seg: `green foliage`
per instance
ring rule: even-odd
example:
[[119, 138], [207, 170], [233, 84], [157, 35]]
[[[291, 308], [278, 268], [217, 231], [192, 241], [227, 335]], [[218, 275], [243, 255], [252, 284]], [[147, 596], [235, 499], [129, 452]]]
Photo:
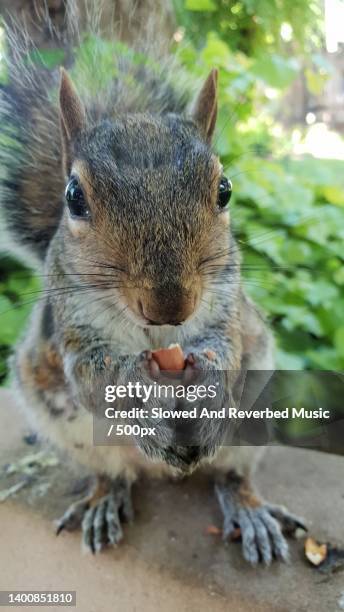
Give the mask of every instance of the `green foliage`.
[[209, 12], [216, 11], [217, 7], [213, 0], [186, 0], [185, 7], [187, 10], [196, 11], [204, 11]]
[[[344, 278], [343, 273], [344, 204], [344, 177], [339, 171], [340, 162], [305, 158], [300, 160], [286, 159], [278, 163], [265, 159], [239, 163], [228, 174], [238, 174], [233, 180], [235, 195], [232, 212], [233, 223], [239, 238], [243, 255], [243, 272], [247, 290], [269, 315], [276, 337], [278, 348], [278, 365], [282, 368], [292, 369], [301, 367], [340, 370], [344, 368], [343, 347]], [[343, 196], [339, 205], [338, 193]]]
[[7, 369], [7, 360], [10, 354], [12, 347], [24, 328], [33, 305], [37, 300], [40, 294], [40, 282], [31, 273], [20, 266], [15, 262], [9, 259], [1, 257], [0, 284], [0, 382], [5, 380]]
[[251, 73], [266, 84], [274, 88], [283, 89], [292, 83], [299, 71], [299, 62], [294, 58], [285, 58], [276, 54], [270, 55], [260, 55], [253, 63], [251, 67]]
[[[341, 162], [335, 160], [293, 159], [289, 135], [279, 130], [276, 138], [276, 119], [280, 97], [306, 63], [306, 77], [311, 89], [318, 92], [322, 86], [328, 66], [313, 46], [321, 40], [318, 1], [303, 0], [175, 0], [179, 25], [187, 29], [184, 41], [176, 47], [180, 62], [190, 82], [201, 80], [214, 65], [219, 69], [220, 79], [218, 127], [214, 145], [219, 153], [227, 175], [233, 180], [234, 192], [231, 208], [231, 221], [242, 251], [244, 284], [247, 290], [270, 318], [276, 337], [279, 367], [288, 369], [310, 368], [341, 370], [344, 366], [344, 272], [343, 259], [344, 217], [344, 177]], [[10, 262], [2, 262], [0, 274], [0, 372], [4, 369], [4, 360], [21, 329], [39, 289], [39, 282]], [[78, 80], [78, 67], [88, 65], [92, 74], [88, 85], [98, 90], [104, 78], [115, 78], [117, 68], [113, 57], [121, 48], [121, 44], [101, 40], [89, 35], [77, 51], [73, 77]], [[40, 54], [46, 66], [51, 67], [62, 60], [53, 50], [52, 55]], [[284, 22], [291, 26], [293, 37], [288, 43], [281, 40], [280, 32]], [[130, 61], [139, 66], [148, 60], [141, 55], [133, 53]], [[273, 101], [266, 94], [271, 87], [277, 93]], [[123, 47], [127, 58], [129, 48]]]
[[[315, 159], [309, 156], [299, 160], [282, 153], [289, 150], [288, 134], [276, 138], [274, 134], [276, 122], [273, 118], [271, 105], [266, 95], [267, 87], [282, 92], [293, 80], [300, 70], [301, 60], [272, 51], [278, 47], [271, 44], [271, 53], [263, 53], [260, 47], [252, 56], [232, 48], [231, 42], [223, 38], [220, 25], [215, 31], [208, 31], [202, 45], [189, 42], [180, 51], [182, 62], [194, 76], [204, 75], [213, 65], [219, 67], [220, 109], [215, 146], [219, 153], [226, 172], [233, 182], [234, 194], [231, 210], [232, 225], [241, 247], [245, 288], [268, 315], [276, 336], [278, 366], [287, 369], [312, 368], [340, 370], [344, 368], [343, 347], [344, 278], [343, 257], [344, 217], [344, 178], [341, 161]], [[283, 12], [275, 15], [275, 32], [285, 16]], [[219, 16], [212, 13], [209, 24], [215, 23]], [[204, 20], [196, 18], [192, 19], [202, 26]], [[259, 2], [242, 3], [262, 6]], [[305, 16], [309, 7], [304, 2]]]
[[241, 51], [252, 57], [260, 53], [267, 54], [273, 51], [280, 50], [283, 46], [280, 35], [282, 23], [291, 27], [293, 34], [293, 43], [299, 51], [309, 51], [315, 44], [319, 44], [322, 38], [321, 24], [322, 8], [319, 0], [174, 0], [174, 5], [179, 23], [186, 29], [188, 37], [197, 48], [201, 48], [209, 31], [216, 31], [222, 40], [226, 42], [232, 51]]

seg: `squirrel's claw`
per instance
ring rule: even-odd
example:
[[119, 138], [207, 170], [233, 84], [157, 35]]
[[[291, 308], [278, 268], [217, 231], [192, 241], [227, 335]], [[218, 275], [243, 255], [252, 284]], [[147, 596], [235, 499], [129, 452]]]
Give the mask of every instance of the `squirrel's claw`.
[[267, 503], [265, 506], [269, 512], [274, 518], [278, 520], [282, 527], [282, 531], [288, 535], [294, 535], [297, 530], [300, 529], [306, 532], [309, 531], [303, 519], [289, 512], [285, 507], [278, 505]]
[[255, 566], [261, 560], [268, 566], [271, 562], [273, 557], [286, 562], [289, 558], [288, 545], [283, 532], [294, 534], [297, 528], [306, 529], [303, 522], [284, 508], [260, 502], [251, 490], [247, 482], [236, 475], [230, 475], [225, 483], [215, 484], [215, 491], [224, 517], [223, 534], [223, 539], [227, 540], [234, 536], [239, 527], [241, 536], [243, 555], [248, 562]]
[[97, 498], [95, 494], [79, 501], [71, 505], [56, 524], [56, 535], [60, 534], [62, 530], [71, 531], [81, 527], [83, 535], [83, 544], [86, 549], [94, 554], [109, 546], [116, 546], [123, 537], [121, 521], [132, 522], [134, 514], [131, 499], [130, 485], [122, 478], [120, 477], [109, 483], [109, 490], [107, 494]]
[[56, 537], [64, 530], [69, 531], [73, 531], [77, 529], [81, 526], [83, 518], [89, 506], [89, 498], [80, 500], [68, 507], [62, 517], [55, 522], [56, 528]]
[[118, 478], [111, 484], [111, 488], [108, 494], [98, 500], [96, 504], [88, 509], [82, 521], [83, 543], [85, 549], [93, 553], [97, 553], [109, 546], [116, 546], [123, 538], [122, 521], [128, 522], [132, 522], [133, 518], [133, 511], [129, 484], [123, 478]]

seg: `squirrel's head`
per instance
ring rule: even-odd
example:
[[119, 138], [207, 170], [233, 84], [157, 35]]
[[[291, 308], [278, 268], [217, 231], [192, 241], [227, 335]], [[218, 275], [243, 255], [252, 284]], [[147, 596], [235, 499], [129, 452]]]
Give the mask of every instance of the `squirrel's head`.
[[224, 177], [222, 167], [211, 147], [217, 112], [217, 72], [213, 69], [206, 81], [188, 117], [170, 113], [162, 115], [113, 113], [112, 120], [96, 120], [87, 114], [68, 75], [62, 70], [60, 93], [60, 109], [64, 167], [66, 178], [66, 208], [62, 226], [73, 272], [85, 276], [91, 272], [94, 286], [113, 294], [114, 301], [128, 317], [140, 325], [178, 325], [192, 317], [202, 305], [206, 293], [228, 264], [230, 252], [227, 205], [231, 194], [231, 183]]

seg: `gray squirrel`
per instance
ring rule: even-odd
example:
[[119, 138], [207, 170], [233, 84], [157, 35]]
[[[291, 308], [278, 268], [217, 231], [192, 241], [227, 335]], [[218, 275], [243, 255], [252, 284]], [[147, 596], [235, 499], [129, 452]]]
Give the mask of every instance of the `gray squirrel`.
[[230, 228], [229, 201], [232, 187], [212, 146], [217, 114], [217, 71], [213, 68], [194, 100], [175, 84], [173, 60], [147, 48], [154, 61], [131, 61], [117, 50], [115, 75], [96, 89], [98, 62], [77, 71], [76, 86], [66, 70], [49, 73], [25, 61], [26, 46], [18, 46], [14, 61], [9, 60], [10, 81], [0, 91], [1, 151], [0, 205], [12, 249], [44, 275], [43, 298], [38, 301], [11, 363], [17, 398], [39, 432], [78, 465], [86, 467], [94, 481], [88, 495], [72, 505], [58, 521], [57, 532], [82, 527], [84, 545], [95, 553], [122, 540], [122, 520], [132, 520], [131, 486], [142, 473], [156, 478], [202, 470], [211, 475], [224, 520], [223, 535], [225, 541], [240, 526], [243, 555], [252, 564], [288, 558], [288, 547], [282, 528], [303, 524], [285, 509], [262, 501], [252, 488], [252, 475], [262, 451], [258, 446], [223, 446], [223, 430], [210, 418], [192, 433], [192, 446], [171, 443], [168, 423], [159, 423], [164, 437], [133, 437], [132, 445], [98, 446], [92, 443], [93, 418], [104, 405], [105, 386], [140, 379], [152, 382], [159, 369], [152, 357], [152, 350], [178, 342], [186, 355], [185, 381], [200, 372], [209, 383], [220, 377], [228, 405], [233, 405], [235, 383], [242, 370], [273, 369], [273, 341], [264, 321], [240, 284], [240, 256]]

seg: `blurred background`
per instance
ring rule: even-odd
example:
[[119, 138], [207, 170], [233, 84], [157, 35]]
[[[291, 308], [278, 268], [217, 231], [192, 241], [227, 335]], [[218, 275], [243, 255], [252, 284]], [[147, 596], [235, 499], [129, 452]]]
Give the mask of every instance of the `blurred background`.
[[[155, 0], [137, 1], [137, 18], [142, 19], [145, 11], [160, 10], [163, 16], [162, 23], [189, 80], [203, 78], [212, 66], [220, 70], [220, 110], [215, 146], [220, 155], [228, 177], [232, 179], [234, 192], [231, 208], [232, 226], [241, 246], [244, 282], [247, 290], [268, 316], [276, 338], [278, 367], [284, 369], [344, 370], [344, 248], [344, 2], [340, 0], [175, 0], [171, 9]], [[0, 377], [4, 385], [7, 373], [6, 360], [26, 321], [40, 287], [39, 279], [12, 259], [2, 255], [0, 261]], [[64, 62], [64, 50], [53, 30], [36, 28], [36, 24], [43, 13], [48, 12], [56, 31], [63, 29], [65, 8], [63, 0], [0, 0], [0, 13], [23, 16], [39, 51], [31, 59], [41, 63], [43, 69], [50, 70]], [[4, 58], [6, 43], [5, 30], [0, 27], [0, 79], [3, 84], [9, 79]], [[108, 0], [111, 10], [115, 3]]]
[[177, 0], [175, 5], [179, 27], [174, 37], [190, 40], [184, 51], [184, 60], [190, 71], [198, 72], [214, 64], [220, 68], [220, 112], [217, 147], [235, 189], [231, 218], [240, 243], [243, 256], [243, 273], [247, 290], [268, 315], [277, 340], [277, 367], [288, 369], [311, 368], [342, 370], [344, 363], [344, 273], [343, 262], [344, 214], [344, 45], [344, 3], [339, 0], [274, 0]]

